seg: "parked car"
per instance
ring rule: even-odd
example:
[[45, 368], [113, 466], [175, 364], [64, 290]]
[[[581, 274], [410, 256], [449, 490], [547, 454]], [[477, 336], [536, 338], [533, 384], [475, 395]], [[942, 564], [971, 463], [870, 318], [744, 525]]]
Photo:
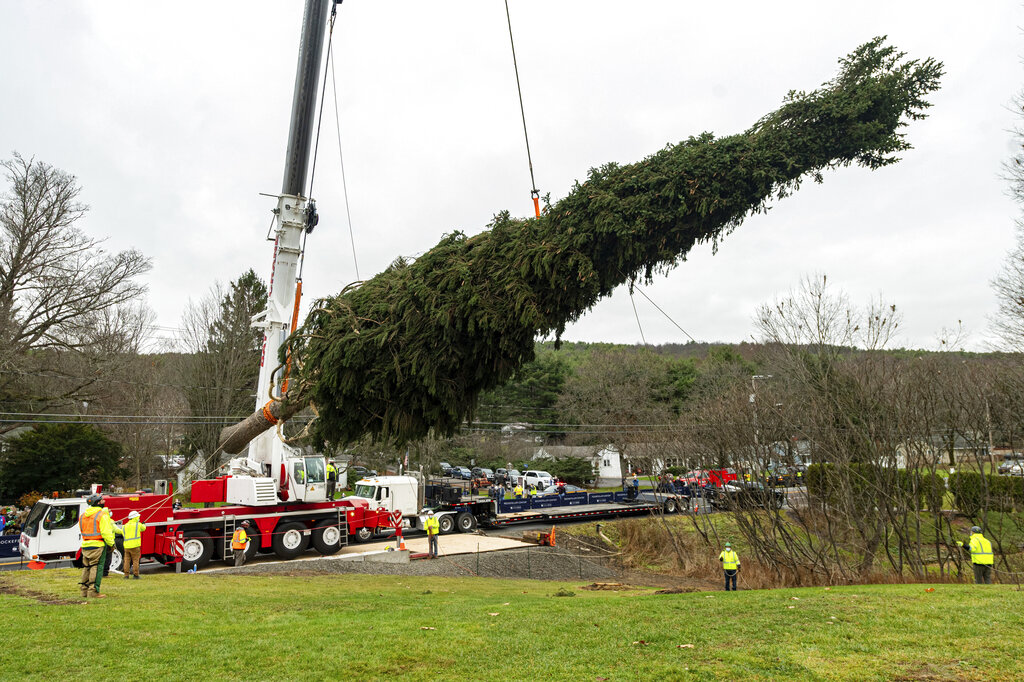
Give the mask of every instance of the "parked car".
[[516, 469], [509, 469], [506, 474], [506, 484], [513, 488], [522, 476], [521, 472]]
[[507, 472], [506, 468], [496, 468], [495, 471], [494, 483], [499, 484], [506, 485], [508, 480]]
[[495, 480], [495, 472], [488, 468], [476, 467], [472, 469], [472, 474], [474, 478], [485, 479], [492, 484]]
[[771, 486], [778, 486], [787, 487], [795, 484], [796, 480], [795, 472], [789, 468], [784, 466], [780, 466], [774, 468], [768, 469], [765, 475], [765, 482]]
[[522, 477], [524, 487], [528, 488], [532, 485], [536, 485], [538, 491], [544, 490], [553, 484], [554, 477], [548, 471], [534, 470], [527, 470]]
[[348, 470], [350, 475], [349, 480], [354, 483], [356, 481], [363, 478], [373, 477], [378, 475], [378, 471], [368, 469], [362, 466], [357, 465], [355, 466], [350, 466]]
[[451, 468], [451, 476], [454, 478], [459, 478], [465, 480], [472, 480], [473, 476], [472, 471], [468, 468], [464, 466], [456, 466]]
[[446, 462], [440, 462], [439, 465], [440, 472], [442, 476], [450, 476], [450, 471], [452, 467], [450, 463]]
[[779, 509], [784, 505], [786, 498], [785, 492], [767, 486], [759, 482], [736, 482], [724, 485], [720, 488], [710, 487], [705, 490], [705, 497], [709, 499], [714, 506], [727, 510], [761, 508], [770, 508]]
[[1004, 475], [1015, 476], [1019, 476], [1024, 477], [1024, 462], [1018, 462], [1009, 466]]
[[1008, 455], [1003, 457], [1003, 462], [999, 465], [997, 470], [999, 474], [1007, 475], [1015, 467], [1020, 467], [1024, 466], [1024, 457], [1013, 455]]
[[[564, 494], [579, 492], [585, 492], [585, 489], [581, 487], [569, 484], [564, 484]], [[538, 493], [544, 495], [551, 494], [559, 494], [559, 487], [563, 487], [559, 484], [555, 484], [545, 490]]]

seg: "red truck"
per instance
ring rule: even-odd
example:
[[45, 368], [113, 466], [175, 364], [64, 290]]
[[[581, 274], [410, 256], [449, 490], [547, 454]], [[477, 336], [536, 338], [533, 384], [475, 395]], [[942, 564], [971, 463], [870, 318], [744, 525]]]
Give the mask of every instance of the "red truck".
[[[262, 506], [236, 505], [173, 509], [173, 497], [167, 494], [137, 493], [104, 494], [104, 501], [115, 523], [124, 523], [131, 511], [138, 511], [146, 529], [142, 535], [142, 556], [168, 565], [181, 562], [184, 569], [206, 566], [211, 560], [229, 560], [233, 558], [230, 539], [235, 527], [245, 520], [249, 520], [247, 559], [259, 552], [276, 554], [280, 559], [291, 559], [303, 553], [311, 546], [322, 555], [334, 554], [351, 540], [369, 540], [377, 529], [395, 525], [386, 509], [371, 508], [368, 501], [356, 499], [315, 502], [282, 503]], [[40, 499], [30, 512], [19, 540], [20, 553], [28, 561], [47, 562], [73, 560], [81, 544], [78, 519], [87, 506], [84, 497]], [[230, 476], [206, 481], [196, 481], [192, 488], [192, 501], [197, 502], [221, 502]], [[119, 535], [110, 568], [118, 570], [122, 562], [121, 539]]]
[[690, 471], [681, 477], [685, 483], [702, 487], [709, 485], [713, 485], [720, 488], [730, 482], [738, 480], [738, 476], [732, 468], [724, 468], [722, 469], [701, 469]]

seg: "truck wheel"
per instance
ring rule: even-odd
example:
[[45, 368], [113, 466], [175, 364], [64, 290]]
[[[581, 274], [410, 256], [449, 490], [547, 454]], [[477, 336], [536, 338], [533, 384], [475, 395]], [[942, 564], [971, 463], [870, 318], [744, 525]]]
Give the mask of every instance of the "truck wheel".
[[665, 501], [664, 508], [664, 512], [667, 514], [673, 514], [678, 511], [678, 507], [677, 502], [675, 498], [669, 498]]
[[454, 520], [452, 514], [448, 514], [441, 516], [438, 521], [439, 525], [439, 530], [441, 534], [447, 534], [452, 532], [455, 526]]
[[274, 553], [280, 558], [286, 560], [292, 559], [300, 555], [307, 549], [309, 542], [309, 536], [305, 534], [306, 528], [303, 524], [296, 522], [283, 522], [278, 525], [274, 532], [272, 543]]
[[368, 542], [373, 538], [374, 532], [372, 528], [363, 526], [359, 528], [352, 534], [348, 537], [354, 538], [358, 542]]
[[111, 570], [118, 571], [123, 569], [124, 560], [123, 539], [120, 537], [116, 537], [114, 547], [108, 549], [107, 556], [103, 570], [103, 576], [106, 578]]
[[182, 567], [185, 571], [196, 567], [201, 568], [206, 566], [212, 557], [214, 548], [213, 542], [208, 533], [201, 531], [189, 531], [184, 534], [184, 539]]
[[474, 516], [467, 512], [460, 512], [457, 516], [455, 521], [459, 532], [465, 533], [473, 531], [476, 526], [476, 520]]
[[316, 527], [313, 529], [311, 537], [314, 548], [322, 555], [332, 555], [341, 549], [341, 532], [336, 522], [329, 520], [325, 520], [318, 523]]

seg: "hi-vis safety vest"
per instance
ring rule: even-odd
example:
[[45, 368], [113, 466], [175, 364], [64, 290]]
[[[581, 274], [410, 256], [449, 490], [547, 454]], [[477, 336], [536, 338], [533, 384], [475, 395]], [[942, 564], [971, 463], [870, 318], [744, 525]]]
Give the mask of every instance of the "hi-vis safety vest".
[[329, 481], [336, 480], [336, 468], [332, 464], [328, 463], [326, 471], [327, 473], [327, 480]]
[[232, 538], [232, 549], [236, 551], [240, 551], [245, 549], [248, 538], [243, 528], [237, 528], [234, 532]]
[[126, 549], [141, 547], [141, 533], [145, 530], [146, 526], [140, 522], [138, 518], [131, 518], [123, 524], [123, 547]]
[[723, 568], [726, 570], [734, 570], [739, 567], [740, 563], [737, 553], [731, 550], [725, 550], [720, 553], [720, 558], [722, 561]]
[[439, 532], [439, 520], [435, 517], [431, 516], [426, 519], [425, 526], [426, 531], [428, 535], [437, 535]]
[[523, 488], [519, 485], [518, 484], [515, 488], [514, 492], [516, 497], [518, 497], [522, 496], [523, 492]]
[[994, 565], [994, 557], [991, 542], [979, 533], [971, 534], [969, 546], [971, 554], [972, 563], [982, 565]]
[[107, 517], [107, 510], [101, 507], [89, 507], [82, 515], [79, 521], [82, 543], [82, 547], [103, 547], [106, 543], [102, 532], [103, 522], [106, 518], [108, 524], [110, 523]]

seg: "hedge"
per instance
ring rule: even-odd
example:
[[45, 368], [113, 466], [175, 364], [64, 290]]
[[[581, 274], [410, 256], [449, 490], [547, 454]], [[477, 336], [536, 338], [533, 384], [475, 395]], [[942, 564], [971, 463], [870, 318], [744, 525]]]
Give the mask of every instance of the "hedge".
[[956, 506], [959, 511], [968, 516], [975, 516], [983, 510], [1005, 512], [1011, 512], [1017, 509], [1024, 509], [1024, 478], [994, 475], [990, 474], [985, 475], [975, 472], [962, 472], [950, 475], [950, 489], [953, 493]]
[[856, 505], [876, 506], [881, 493], [876, 486], [880, 485], [907, 499], [910, 508], [916, 511], [927, 509], [934, 512], [940, 511], [946, 490], [944, 479], [936, 474], [882, 467], [868, 464], [848, 464], [841, 470], [834, 463], [812, 464], [808, 469], [806, 480], [808, 492], [818, 498], [830, 503], [838, 502], [840, 486], [844, 483], [843, 471], [848, 474], [845, 478]]

